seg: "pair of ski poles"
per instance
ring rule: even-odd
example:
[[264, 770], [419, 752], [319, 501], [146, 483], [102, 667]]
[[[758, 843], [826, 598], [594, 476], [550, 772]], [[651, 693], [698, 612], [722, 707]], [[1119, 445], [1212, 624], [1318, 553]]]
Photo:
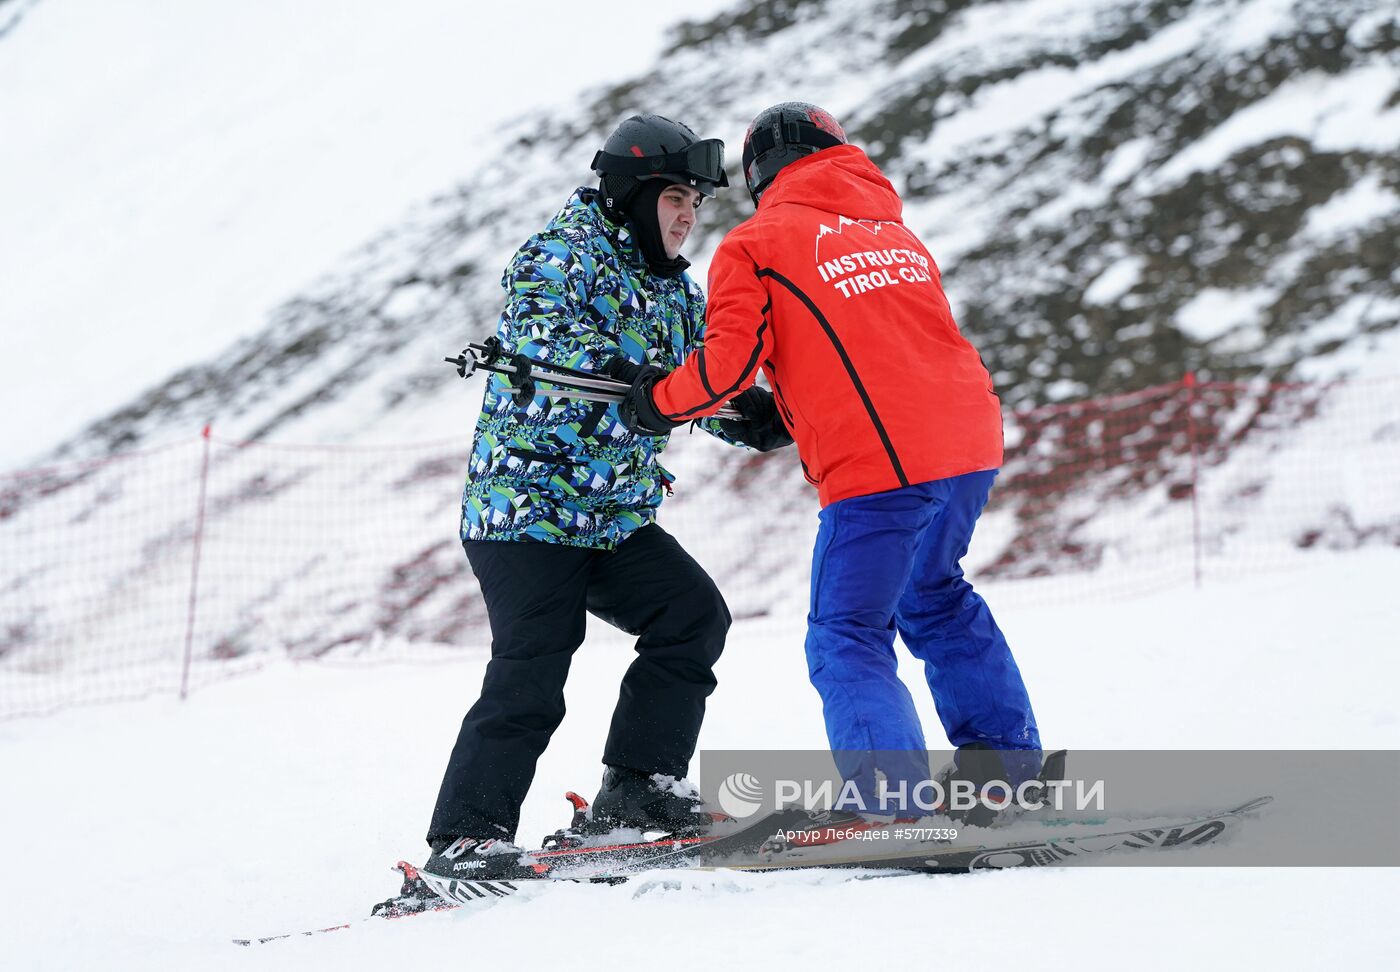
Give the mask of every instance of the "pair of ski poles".
[[[616, 403], [623, 400], [630, 387], [627, 382], [608, 376], [532, 359], [523, 354], [507, 355], [498, 337], [491, 337], [481, 344], [471, 343], [456, 357], [446, 357], [444, 361], [455, 366], [460, 377], [468, 378], [478, 370], [499, 374], [510, 379], [508, 389], [514, 391], [513, 400], [522, 407], [537, 395], [580, 400]], [[718, 418], [742, 420], [742, 416], [731, 405], [725, 405], [714, 416]]]

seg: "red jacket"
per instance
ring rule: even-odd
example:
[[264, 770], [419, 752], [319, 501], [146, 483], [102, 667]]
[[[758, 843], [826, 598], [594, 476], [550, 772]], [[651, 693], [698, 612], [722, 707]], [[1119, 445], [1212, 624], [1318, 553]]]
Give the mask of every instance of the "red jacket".
[[821, 504], [1001, 466], [1003, 445], [1000, 404], [977, 352], [959, 332], [942, 289], [939, 270], [921, 242], [901, 222], [902, 202], [889, 182], [860, 148], [847, 145], [824, 150], [786, 167], [763, 195], [756, 214], [726, 235], [712, 259], [704, 345], [653, 389], [656, 407], [675, 421], [707, 416], [753, 383], [760, 366], [774, 391], [781, 414], [795, 440], [808, 479], [818, 487]]

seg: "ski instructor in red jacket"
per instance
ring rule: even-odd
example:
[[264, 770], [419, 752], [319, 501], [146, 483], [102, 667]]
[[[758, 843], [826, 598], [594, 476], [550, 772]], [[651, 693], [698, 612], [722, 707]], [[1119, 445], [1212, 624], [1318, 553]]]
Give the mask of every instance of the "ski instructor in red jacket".
[[[818, 491], [822, 507], [813, 563], [807, 654], [811, 679], [822, 697], [829, 740], [844, 778], [857, 784], [869, 818], [920, 816], [926, 808], [880, 798], [876, 783], [882, 776], [887, 798], [928, 778], [926, 746], [912, 697], [895, 672], [894, 631], [921, 662], [949, 741], [958, 747], [954, 774], [978, 784], [990, 777], [1017, 785], [1039, 773], [1041, 757], [1037, 725], [1016, 663], [986, 604], [963, 577], [960, 564], [1003, 457], [1000, 404], [979, 354], [958, 330], [942, 288], [939, 269], [920, 240], [901, 222], [902, 202], [890, 183], [829, 113], [808, 103], [788, 102], [761, 111], [746, 134], [742, 166], [757, 212], [727, 235], [712, 258], [705, 344], [670, 375], [652, 368], [637, 376], [622, 410], [624, 421], [653, 435], [710, 414], [735, 397], [758, 439], [775, 446], [795, 440], [805, 474]], [[751, 388], [761, 369], [773, 394]], [[963, 819], [985, 823], [986, 812]]]

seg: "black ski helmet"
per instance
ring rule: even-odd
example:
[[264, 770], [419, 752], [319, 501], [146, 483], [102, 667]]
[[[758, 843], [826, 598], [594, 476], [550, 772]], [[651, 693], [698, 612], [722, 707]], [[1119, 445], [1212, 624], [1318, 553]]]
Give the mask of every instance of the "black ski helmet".
[[703, 196], [714, 197], [717, 188], [730, 185], [723, 166], [723, 142], [717, 139], [700, 139], [689, 127], [659, 115], [641, 114], [626, 118], [609, 137], [592, 161], [592, 170], [600, 176], [605, 207], [614, 213], [623, 213], [646, 179], [664, 179], [670, 184], [681, 184], [698, 190]]
[[746, 184], [756, 207], [760, 196], [782, 168], [803, 157], [824, 149], [847, 143], [845, 132], [831, 114], [812, 104], [801, 102], [784, 102], [765, 109], [754, 118], [745, 136], [742, 157]]

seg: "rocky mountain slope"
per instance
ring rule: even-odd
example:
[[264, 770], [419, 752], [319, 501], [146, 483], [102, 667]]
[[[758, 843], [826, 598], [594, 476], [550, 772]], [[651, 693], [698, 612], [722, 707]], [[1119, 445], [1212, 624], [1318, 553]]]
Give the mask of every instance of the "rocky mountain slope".
[[[1175, 381], [1189, 369], [1205, 378], [1298, 377], [1304, 364], [1395, 325], [1400, 125], [1400, 30], [1393, 5], [1371, 0], [1038, 3], [757, 3], [710, 22], [680, 27], [652, 74], [592, 95], [558, 114], [520, 119], [500, 160], [365, 248], [359, 261], [329, 273], [322, 287], [282, 306], [264, 330], [214, 361], [193, 366], [59, 449], [62, 458], [132, 445], [216, 417], [249, 438], [295, 433], [298, 420], [372, 387], [381, 411], [422, 407], [452, 381], [435, 352], [489, 332], [499, 305], [498, 275], [512, 248], [557, 207], [572, 186], [592, 180], [585, 163], [615, 121], [639, 107], [664, 109], [737, 149], [749, 116], [772, 99], [795, 93], [829, 106], [906, 193], [908, 222], [925, 236], [941, 265], [962, 325], [980, 346], [1009, 405], [1069, 400]], [[736, 190], [708, 209], [692, 248], [701, 258], [750, 205]]]

